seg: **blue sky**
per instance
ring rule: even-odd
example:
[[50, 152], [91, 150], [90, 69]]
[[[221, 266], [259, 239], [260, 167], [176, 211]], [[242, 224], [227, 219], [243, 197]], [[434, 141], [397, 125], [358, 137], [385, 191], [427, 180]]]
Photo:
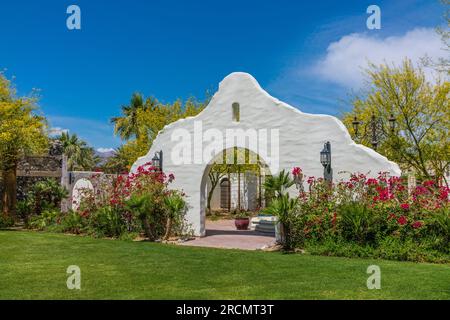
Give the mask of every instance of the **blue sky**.
[[[406, 54], [416, 60], [425, 53], [433, 57], [443, 54], [438, 37], [434, 35], [434, 27], [442, 23], [443, 6], [436, 0], [345, 1], [241, 0], [214, 1], [210, 0], [185, 1], [155, 0], [117, 0], [27, 1], [2, 1], [0, 5], [0, 66], [9, 78], [14, 77], [20, 94], [27, 94], [34, 88], [40, 88], [40, 106], [52, 125], [78, 134], [96, 148], [118, 147], [120, 140], [114, 136], [108, 119], [119, 114], [121, 104], [127, 104], [132, 93], [138, 90], [146, 96], [153, 95], [165, 103], [193, 95], [203, 99], [206, 90], [215, 91], [219, 82], [228, 74], [234, 71], [250, 72], [269, 93], [306, 112], [337, 115], [349, 107], [345, 100], [350, 92], [361, 87], [361, 64], [367, 60], [399, 62]], [[69, 31], [66, 26], [66, 8], [74, 3], [81, 8], [81, 30]], [[366, 26], [367, 6], [375, 4], [381, 8], [382, 30], [368, 30]]]

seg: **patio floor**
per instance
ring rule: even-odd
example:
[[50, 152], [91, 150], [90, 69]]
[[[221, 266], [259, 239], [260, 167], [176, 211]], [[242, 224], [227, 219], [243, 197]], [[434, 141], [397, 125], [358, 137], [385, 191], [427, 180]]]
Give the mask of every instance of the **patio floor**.
[[234, 249], [253, 250], [257, 250], [262, 248], [275, 242], [275, 237], [270, 235], [254, 231], [248, 230], [241, 231], [235, 229], [234, 220], [219, 220], [217, 221], [206, 221], [206, 237], [194, 239], [183, 243], [182, 245], [191, 246], [210, 247]]

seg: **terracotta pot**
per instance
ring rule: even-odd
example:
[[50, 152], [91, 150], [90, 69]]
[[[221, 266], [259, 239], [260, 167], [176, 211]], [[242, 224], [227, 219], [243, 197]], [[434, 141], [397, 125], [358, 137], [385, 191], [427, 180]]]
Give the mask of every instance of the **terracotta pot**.
[[238, 231], [239, 230], [247, 230], [250, 222], [249, 218], [236, 218], [235, 221], [235, 225]]

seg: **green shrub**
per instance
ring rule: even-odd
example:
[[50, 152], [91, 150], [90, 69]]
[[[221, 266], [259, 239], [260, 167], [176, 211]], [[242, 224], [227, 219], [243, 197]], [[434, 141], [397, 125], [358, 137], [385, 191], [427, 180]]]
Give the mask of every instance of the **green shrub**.
[[432, 244], [428, 241], [424, 241], [418, 242], [411, 239], [404, 240], [393, 237], [387, 237], [380, 241], [380, 242], [374, 253], [375, 257], [384, 259], [404, 261], [423, 262], [429, 262], [444, 263], [450, 261], [450, 256], [432, 248]]
[[39, 230], [53, 230], [58, 231], [57, 225], [58, 225], [61, 218], [62, 214], [60, 211], [56, 210], [45, 210], [39, 215], [35, 215], [30, 217], [28, 223], [28, 227], [32, 229]]
[[6, 228], [10, 227], [14, 225], [14, 219], [11, 217], [7, 215], [0, 213], [0, 228]]
[[127, 232], [127, 224], [120, 212], [116, 209], [110, 206], [106, 206], [99, 209], [90, 215], [89, 220], [89, 231], [93, 234], [98, 237], [111, 237], [118, 238]]
[[372, 227], [376, 213], [372, 211], [364, 205], [354, 202], [350, 202], [339, 207], [338, 211], [341, 217], [338, 224], [343, 237], [347, 240], [356, 241], [362, 244], [364, 243], [373, 242], [375, 239], [375, 233]]
[[88, 220], [75, 211], [70, 211], [67, 213], [62, 214], [58, 222], [58, 227], [59, 231], [69, 233], [77, 234], [81, 234], [86, 232], [88, 228]]
[[17, 212], [20, 218], [24, 220], [27, 226], [29, 223], [28, 221], [31, 216], [38, 215], [45, 211], [50, 211], [59, 210], [60, 205], [62, 200], [68, 196], [67, 190], [63, 187], [55, 179], [48, 179], [36, 182], [31, 188], [28, 193], [25, 200], [19, 201], [17, 205]]

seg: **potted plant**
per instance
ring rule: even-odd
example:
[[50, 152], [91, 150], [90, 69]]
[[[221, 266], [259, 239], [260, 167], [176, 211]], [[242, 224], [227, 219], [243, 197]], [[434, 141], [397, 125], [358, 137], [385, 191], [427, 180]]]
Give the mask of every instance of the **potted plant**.
[[248, 230], [249, 222], [250, 222], [249, 215], [247, 212], [243, 211], [239, 212], [237, 212], [235, 216], [235, 225], [238, 231], [239, 230]]

